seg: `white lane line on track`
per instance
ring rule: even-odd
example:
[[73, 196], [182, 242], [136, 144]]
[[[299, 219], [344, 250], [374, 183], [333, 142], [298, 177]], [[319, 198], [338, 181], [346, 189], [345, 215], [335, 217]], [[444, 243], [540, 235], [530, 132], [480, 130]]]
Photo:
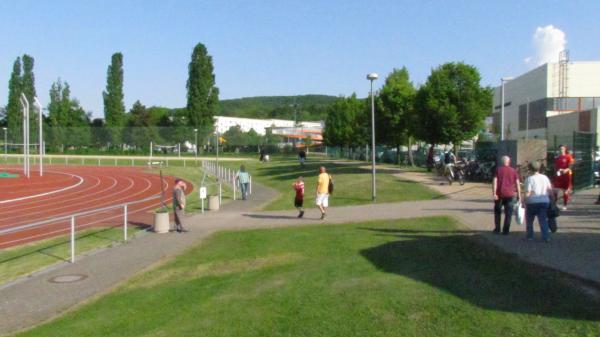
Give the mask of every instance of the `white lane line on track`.
[[4, 204], [19, 201], [35, 198], [63, 192], [71, 189], [77, 187], [83, 183], [84, 179], [80, 176], [73, 174], [60, 172], [50, 171], [46, 171], [49, 172], [68, 175], [79, 179], [79, 182], [73, 185], [60, 189], [35, 195], [0, 201], [0, 204]]
[[[70, 228], [64, 228], [48, 232], [46, 232], [35, 235], [4, 242], [0, 244], [0, 248], [16, 243], [32, 239], [40, 239], [46, 237], [53, 236], [62, 233], [68, 233], [70, 230]], [[76, 224], [76, 230], [80, 230], [84, 228], [84, 227], [88, 227], [98, 223], [117, 218], [122, 217], [121, 215], [113, 216], [99, 220], [97, 220], [82, 224]], [[160, 202], [157, 203], [159, 204], [153, 203], [150, 205], [134, 211], [128, 212], [129, 215], [131, 215], [155, 208], [159, 206]], [[168, 203], [172, 199], [169, 197], [165, 202]]]
[[[113, 194], [102, 196], [93, 200], [95, 208], [99, 208], [102, 206], [109, 206], [112, 204], [118, 204], [119, 201], [126, 201], [131, 198], [143, 193], [152, 188], [153, 184], [146, 176], [137, 177], [147, 185], [141, 190], [129, 195], [110, 200], [107, 202], [97, 203], [101, 200], [113, 198], [137, 186], [131, 176], [124, 175], [119, 177], [130, 182], [126, 189], [122, 189]], [[59, 210], [73, 208], [81, 204], [90, 204], [87, 200], [72, 203], [65, 205], [66, 201], [62, 199], [59, 204], [64, 206], [60, 207], [56, 207], [52, 210]], [[10, 224], [0, 225], [0, 228], [7, 227], [14, 227], [14, 226], [33, 222], [30, 220], [23, 221], [11, 222]], [[113, 177], [105, 176], [113, 180], [113, 185], [102, 191], [107, 191], [113, 188], [117, 184], [117, 180]], [[72, 212], [62, 212], [51, 217], [58, 217], [71, 214]], [[34, 214], [43, 214], [45, 210], [44, 208], [37, 212], [30, 212], [29, 215]], [[94, 216], [94, 214], [89, 214], [78, 218], [82, 218]], [[93, 176], [94, 178], [98, 178], [98, 176]], [[50, 225], [54, 223], [54, 222], [47, 224]], [[87, 199], [91, 198], [91, 194]], [[85, 210], [83, 209], [79, 211]]]
[[[47, 206], [58, 205], [52, 207], [52, 211], [59, 211], [67, 209], [67, 212], [60, 212], [48, 217], [49, 216], [43, 216], [42, 218], [33, 220], [29, 218], [28, 219], [15, 221], [14, 219], [10, 225], [0, 225], [0, 227], [12, 227], [41, 220], [44, 218], [49, 218], [65, 216], [76, 212], [69, 210], [70, 209], [76, 209], [80, 205], [89, 205], [89, 200], [96, 195], [105, 192], [110, 192], [114, 187], [118, 187], [118, 181], [114, 177], [108, 176], [104, 176], [113, 181], [112, 185], [100, 191], [94, 192], [84, 196], [78, 196], [65, 200], [61, 200], [40, 206], [29, 207], [32, 209], [37, 209], [37, 211], [28, 212], [27, 216], [43, 214], [47, 212]], [[92, 200], [92, 202], [112, 197], [116, 194], [110, 194]], [[128, 187], [121, 191], [126, 191], [132, 188], [134, 184], [131, 180]], [[99, 176], [91, 176], [97, 180]], [[78, 211], [84, 211], [88, 209], [83, 208]], [[96, 206], [95, 208], [100, 208], [100, 206]], [[132, 180], [127, 178], [125, 179]]]

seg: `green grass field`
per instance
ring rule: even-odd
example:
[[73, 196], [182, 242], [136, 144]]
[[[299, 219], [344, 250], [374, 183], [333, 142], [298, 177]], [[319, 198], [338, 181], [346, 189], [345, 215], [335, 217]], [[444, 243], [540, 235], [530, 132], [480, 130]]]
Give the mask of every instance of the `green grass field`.
[[[340, 206], [364, 204], [371, 203], [371, 177], [370, 170], [362, 168], [367, 164], [363, 162], [351, 161], [339, 161], [322, 158], [311, 158], [304, 167], [300, 167], [296, 158], [286, 157], [273, 157], [271, 162], [264, 163], [254, 160], [239, 162], [228, 162], [223, 165], [237, 169], [243, 163], [255, 180], [279, 191], [280, 195], [264, 208], [268, 210], [278, 210], [293, 209], [294, 192], [291, 186], [297, 177], [303, 175], [305, 182], [305, 205], [313, 205], [316, 194], [316, 181], [319, 166], [325, 166], [333, 178], [335, 183], [334, 192], [330, 199], [330, 206]], [[424, 186], [414, 182], [394, 177], [391, 173], [396, 172], [389, 170], [379, 170], [377, 176], [377, 203], [417, 200], [425, 200], [440, 197], [438, 193]]]
[[556, 272], [529, 265], [492, 247], [461, 229], [449, 218], [421, 218], [404, 220], [217, 233], [203, 243], [154, 269], [138, 275], [109, 294], [82, 306], [55, 320], [18, 336], [57, 336], [66, 333], [75, 336], [337, 336], [343, 337], [360, 336], [470, 336], [600, 336], [600, 300], [579, 289], [579, 285]]
[[[65, 235], [58, 237], [44, 240], [12, 248], [9, 248], [0, 250], [0, 285], [21, 276], [27, 275], [48, 266], [58, 263], [70, 261], [70, 235]], [[114, 228], [109, 227], [105, 228], [98, 228], [79, 231], [76, 237], [76, 254], [81, 254], [96, 249], [113, 245], [123, 241], [123, 232], [122, 227]], [[142, 228], [135, 226], [130, 226], [128, 233], [129, 239]]]

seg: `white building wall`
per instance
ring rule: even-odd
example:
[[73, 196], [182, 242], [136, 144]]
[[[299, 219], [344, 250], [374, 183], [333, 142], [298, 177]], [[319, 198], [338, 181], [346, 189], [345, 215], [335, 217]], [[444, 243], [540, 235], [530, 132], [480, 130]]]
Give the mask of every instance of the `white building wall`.
[[596, 97], [600, 96], [600, 62], [576, 62], [574, 63], [569, 63], [567, 75], [568, 80], [567, 95], [570, 97]]
[[[546, 64], [504, 83], [504, 88], [505, 98], [504, 119], [505, 139], [515, 139], [520, 138], [519, 125], [519, 105], [524, 104], [528, 101], [534, 101], [548, 97], [547, 96], [548, 80], [549, 78], [548, 65]], [[501, 86], [495, 88], [493, 99], [493, 113], [501, 114]], [[543, 131], [543, 136], [539, 134], [539, 137], [545, 137], [545, 131]], [[540, 132], [533, 131], [536, 134]]]
[[[260, 135], [266, 135], [266, 129], [273, 126], [278, 127], [294, 127], [294, 120], [268, 119], [257, 119], [221, 116], [215, 116], [215, 128], [219, 133], [223, 133], [235, 126], [240, 126], [243, 132], [247, 132], [253, 129]], [[300, 125], [312, 128], [323, 128], [323, 122], [301, 122]]]

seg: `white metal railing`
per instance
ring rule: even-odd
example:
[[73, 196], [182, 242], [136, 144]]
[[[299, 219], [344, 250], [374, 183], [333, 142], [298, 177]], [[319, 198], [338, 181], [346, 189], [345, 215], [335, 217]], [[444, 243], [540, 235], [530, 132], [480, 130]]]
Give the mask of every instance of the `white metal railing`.
[[[233, 193], [233, 200], [236, 200], [237, 196], [237, 191], [236, 172], [230, 168], [219, 165], [216, 161], [208, 161], [202, 160], [201, 166], [205, 171], [215, 176], [218, 180], [226, 182], [227, 184], [231, 184]], [[253, 176], [249, 175], [249, 184], [248, 195], [252, 194], [252, 177]], [[221, 200], [221, 193], [218, 194]]]
[[129, 205], [137, 204], [161, 198], [161, 194], [157, 194], [143, 199], [121, 204], [79, 212], [67, 215], [55, 217], [48, 219], [32, 223], [6, 229], [0, 231], [0, 236], [39, 227], [50, 224], [61, 223], [59, 222], [70, 220], [70, 251], [71, 255], [70, 260], [71, 264], [75, 262], [75, 245], [76, 223], [76, 218], [89, 215], [108, 211], [110, 210], [122, 208], [123, 210], [123, 237], [126, 242], [128, 238], [128, 211]]
[[[163, 167], [175, 166], [179, 167], [198, 166], [203, 159], [190, 157], [167, 157], [155, 156], [151, 158], [144, 156], [129, 156], [75, 155], [50, 155], [44, 154], [43, 160], [43, 164], [54, 165], [84, 165], [107, 166], [150, 166], [154, 163], [160, 163]], [[4, 157], [4, 163], [9, 164], [9, 162], [19, 164], [23, 163], [23, 154], [6, 154]], [[38, 155], [31, 158], [35, 166], [39, 161]]]

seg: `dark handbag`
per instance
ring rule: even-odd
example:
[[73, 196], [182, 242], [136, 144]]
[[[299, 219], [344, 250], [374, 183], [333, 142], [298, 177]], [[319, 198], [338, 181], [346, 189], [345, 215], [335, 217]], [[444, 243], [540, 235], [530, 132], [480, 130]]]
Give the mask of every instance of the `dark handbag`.
[[334, 184], [333, 180], [329, 174], [329, 176], [328, 193], [331, 194], [333, 193], [334, 188]]
[[556, 218], [560, 216], [560, 210], [556, 203], [557, 202], [551, 202], [549, 207], [547, 213], [548, 218], [553, 219], [551, 218]]

